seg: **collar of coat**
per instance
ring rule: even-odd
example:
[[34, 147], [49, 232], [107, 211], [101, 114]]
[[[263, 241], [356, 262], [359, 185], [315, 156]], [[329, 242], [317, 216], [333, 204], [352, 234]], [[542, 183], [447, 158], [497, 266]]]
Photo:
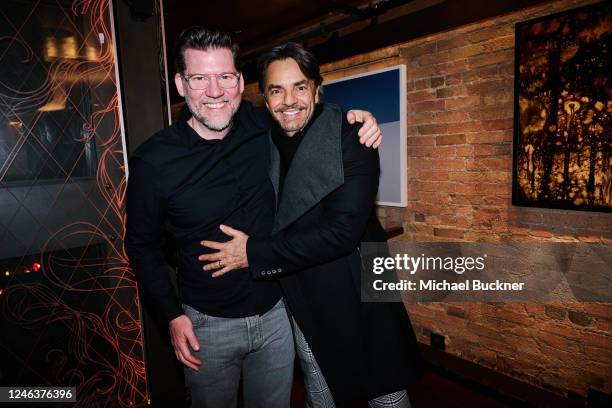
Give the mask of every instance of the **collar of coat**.
[[341, 142], [342, 122], [342, 110], [336, 105], [324, 103], [322, 111], [309, 125], [297, 150], [285, 178], [282, 196], [278, 197], [279, 186], [280, 162], [279, 153], [270, 137], [271, 159], [270, 177], [277, 195], [278, 206], [274, 228], [274, 232], [280, 231], [292, 223], [316, 205], [326, 196], [344, 183], [344, 177]]

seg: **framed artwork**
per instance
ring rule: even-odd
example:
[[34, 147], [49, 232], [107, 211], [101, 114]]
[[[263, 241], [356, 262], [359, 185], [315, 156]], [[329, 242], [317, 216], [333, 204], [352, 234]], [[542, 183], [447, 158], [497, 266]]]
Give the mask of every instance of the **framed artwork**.
[[514, 155], [513, 153], [513, 205], [611, 212], [612, 208], [612, 99], [612, 81], [610, 75], [612, 64], [612, 2], [601, 3], [517, 24], [516, 31]]
[[340, 105], [344, 111], [356, 108], [367, 110], [373, 113], [379, 123], [384, 134], [383, 142], [379, 148], [381, 173], [377, 201], [378, 205], [406, 207], [407, 203], [407, 158], [406, 125], [406, 68], [404, 64], [362, 74], [324, 82], [323, 87], [325, 101]]

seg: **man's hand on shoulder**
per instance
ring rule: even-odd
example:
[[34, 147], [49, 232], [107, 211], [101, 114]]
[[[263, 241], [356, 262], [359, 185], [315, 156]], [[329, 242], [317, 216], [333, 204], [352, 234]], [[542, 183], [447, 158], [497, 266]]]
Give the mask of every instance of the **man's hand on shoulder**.
[[171, 340], [177, 359], [187, 367], [195, 371], [198, 371], [202, 361], [200, 360], [191, 353], [191, 350], [199, 351], [200, 347], [199, 343], [195, 334], [191, 320], [184, 314], [174, 319], [169, 322], [169, 327]]
[[371, 147], [375, 149], [379, 147], [382, 141], [382, 132], [374, 116], [370, 112], [361, 110], [351, 110], [346, 113], [347, 121], [351, 124], [358, 122], [363, 123], [358, 133], [360, 143], [365, 145], [367, 147]]

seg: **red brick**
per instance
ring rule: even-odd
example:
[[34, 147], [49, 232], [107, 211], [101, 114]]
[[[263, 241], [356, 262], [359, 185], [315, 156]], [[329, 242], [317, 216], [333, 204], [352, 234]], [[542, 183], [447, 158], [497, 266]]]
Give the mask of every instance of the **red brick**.
[[468, 67], [466, 58], [461, 60], [453, 61], [448, 63], [440, 64], [433, 66], [436, 75], [441, 75], [452, 74], [465, 71]]
[[477, 192], [477, 185], [473, 184], [467, 184], [458, 183], [455, 187], [455, 192], [462, 194], [473, 194]]
[[433, 53], [436, 52], [436, 46], [437, 46], [435, 42], [426, 43], [416, 46], [408, 46], [400, 48], [400, 56], [404, 58], [410, 58]]
[[419, 180], [430, 181], [445, 181], [449, 180], [449, 174], [448, 172], [440, 171], [421, 171], [423, 172], [419, 172], [418, 178]]
[[467, 96], [467, 87], [463, 85], [455, 85], [436, 89], [436, 96], [439, 98], [447, 98], [461, 96]]
[[432, 88], [436, 88], [441, 86], [445, 84], [445, 78], [443, 77], [432, 77], [431, 80], [431, 86]]
[[435, 112], [435, 118], [436, 122], [441, 123], [445, 123], [464, 122], [470, 120], [468, 112], [448, 111], [444, 112]]
[[585, 327], [591, 326], [593, 324], [593, 320], [591, 317], [584, 313], [579, 311], [569, 310], [568, 313], [568, 317], [571, 322], [577, 325]]
[[472, 160], [466, 160], [466, 169], [469, 170], [506, 170], [506, 171], [511, 169], [511, 160], [509, 157], [505, 158], [491, 157], [485, 158], [476, 158]]
[[462, 354], [469, 359], [478, 363], [485, 366], [494, 367], [497, 361], [497, 353], [493, 351], [481, 346], [482, 345], [475, 344], [474, 346], [468, 349], [462, 349]]
[[442, 159], [436, 159], [430, 160], [430, 164], [433, 169], [447, 170], [451, 171], [456, 170], [465, 170], [465, 160], [461, 159], [449, 158], [444, 158]]
[[506, 184], [486, 183], [480, 183], [478, 189], [481, 194], [485, 194], [496, 195], [494, 194], [503, 195], [507, 195], [511, 194], [511, 186]]
[[499, 70], [497, 65], [492, 65], [494, 66], [489, 66], [478, 69], [473, 69], [468, 71], [464, 73], [463, 78], [463, 82], [471, 82], [482, 79], [490, 79], [495, 78], [499, 76]]
[[515, 70], [515, 66], [513, 60], [512, 62], [506, 63], [501, 63], [499, 66], [499, 74], [502, 76], [506, 77], [511, 80], [515, 79], [514, 78]]
[[482, 125], [480, 121], [470, 121], [468, 122], [456, 123], [452, 123], [448, 125], [448, 132], [451, 133], [474, 132], [480, 131], [482, 129]]
[[583, 306], [585, 312], [592, 315], [597, 316], [608, 318], [612, 319], [612, 303], [594, 303], [588, 302], [590, 303], [584, 303]]
[[610, 319], [596, 318], [595, 321], [595, 326], [596, 326], [598, 330], [604, 331], [610, 333], [612, 333], [612, 320]]
[[446, 101], [446, 110], [470, 110], [480, 105], [480, 96], [468, 96], [466, 97], [460, 97], [448, 99]]
[[456, 85], [462, 83], [462, 74], [460, 73], [454, 73], [456, 74], [451, 74], [446, 76], [445, 83], [446, 86]]
[[415, 80], [414, 82], [414, 86], [415, 90], [419, 90], [426, 89], [430, 88], [430, 82], [429, 78], [425, 78], [423, 79]]
[[544, 332], [568, 338], [574, 341], [579, 341], [581, 331], [571, 326], [552, 321], [546, 321], [540, 323], [538, 327], [540, 330], [540, 332]]
[[474, 146], [474, 157], [487, 156], [508, 156], [512, 154], [512, 146], [508, 144], [480, 144]]
[[551, 305], [546, 305], [545, 308], [545, 315], [555, 320], [561, 321], [565, 321], [567, 314], [567, 310], [564, 308], [559, 307]]
[[566, 352], [575, 353], [579, 353], [581, 349], [578, 338], [572, 339], [565, 337], [552, 333], [542, 331], [542, 332], [537, 333], [536, 341], [541, 341], [545, 344], [555, 349], [550, 354], [551, 356], [558, 355], [558, 350], [562, 350]]
[[441, 99], [436, 99], [438, 100], [434, 100], [416, 103], [414, 105], [415, 109], [415, 113], [428, 112], [432, 112], [443, 111], [445, 108], [445, 101]]
[[435, 122], [434, 120], [435, 118], [434, 114], [430, 112], [422, 112], [424, 113], [420, 113], [413, 115], [409, 115], [408, 118], [408, 122], [414, 125], [431, 124]]
[[536, 316], [541, 316], [544, 314], [545, 308], [545, 304], [541, 303], [525, 303], [524, 305], [526, 312]]
[[506, 197], [498, 195], [494, 196], [483, 196], [481, 201], [483, 205], [496, 206], [509, 206], [511, 203], [510, 197]]
[[469, 112], [469, 118], [472, 120], [486, 121], [512, 118], [511, 109], [505, 109], [502, 107], [497, 107], [495, 108], [487, 108]]
[[601, 242], [601, 236], [588, 233], [584, 234], [579, 234], [578, 239], [582, 242], [593, 243], [597, 243]]
[[474, 147], [472, 146], [457, 146], [455, 151], [457, 157], [472, 157], [474, 153]]
[[444, 237], [448, 238], [452, 238], [463, 239], [463, 238], [465, 231], [463, 230], [458, 229], [442, 228], [434, 228], [434, 236]]
[[433, 146], [434, 144], [434, 140], [433, 136], [408, 136], [408, 146]]
[[598, 347], [604, 349], [612, 349], [612, 337], [596, 333], [586, 331], [582, 333], [583, 344], [586, 346]]
[[435, 150], [435, 146], [415, 146], [411, 148], [410, 148], [408, 152], [408, 157], [431, 157], [431, 153]]
[[496, 92], [489, 93], [483, 96], [483, 105], [488, 106], [502, 108], [510, 114], [512, 113], [514, 100], [513, 97], [513, 93], [511, 89], [506, 89]]
[[511, 142], [513, 138], [512, 130], [511, 130], [481, 132], [477, 134], [467, 135], [467, 142], [470, 144], [495, 143]]
[[603, 348], [588, 346], [584, 346], [585, 354], [589, 356], [591, 360], [602, 363], [606, 364], [608, 367], [612, 367], [612, 348]]
[[407, 98], [408, 102], [418, 102], [428, 100], [436, 99], [436, 91], [430, 90], [418, 90], [420, 91], [408, 92], [407, 94]]
[[501, 130], [512, 129], [513, 127], [513, 119], [496, 119], [494, 120], [490, 120], [482, 121], [482, 126], [483, 130]]
[[479, 205], [482, 201], [482, 196], [478, 195], [463, 194], [459, 194], [453, 193], [455, 194], [450, 194], [451, 201], [453, 204], [466, 205]]
[[435, 75], [439, 75], [436, 69], [436, 66], [426, 66], [428, 67], [411, 68], [407, 70], [407, 80], [416, 80], [424, 78], [429, 78]]
[[468, 40], [473, 43], [476, 43], [490, 40], [490, 38], [511, 36], [513, 39], [514, 31], [514, 26], [511, 24], [504, 25], [497, 25], [490, 27], [481, 28], [467, 34], [461, 37]]
[[441, 145], [448, 145], [465, 144], [466, 142], [466, 138], [465, 134], [453, 134], [449, 135], [437, 136], [435, 139], [436, 145], [440, 146]]
[[470, 44], [470, 40], [464, 36], [455, 36], [449, 39], [442, 39], [437, 41], [437, 50], [448, 50], [464, 46]]
[[418, 126], [418, 131], [420, 135], [442, 134], [446, 133], [448, 129], [448, 125], [444, 124], [437, 124], [433, 125], [424, 125]]
[[430, 54], [422, 55], [413, 59], [412, 62], [420, 66], [424, 66], [435, 65], [443, 63], [449, 61], [449, 51], [443, 51], [434, 54]]
[[452, 61], [459, 59], [464, 59], [471, 56], [478, 55], [483, 53], [483, 46], [476, 44], [469, 44], [455, 48], [449, 49], [448, 59]]
[[489, 65], [498, 64], [514, 60], [514, 50], [513, 49], [509, 50], [501, 50], [497, 52], [491, 52], [484, 54], [468, 57], [468, 65], [470, 69], [476, 68]]
[[508, 89], [510, 85], [506, 79], [493, 79], [491, 80], [481, 81], [472, 83], [467, 85], [467, 90], [469, 95], [477, 95], [481, 96], [487, 94], [500, 92]]
[[513, 223], [518, 223], [524, 225], [538, 225], [542, 224], [542, 210], [538, 209], [534, 209], [522, 207], [513, 207], [510, 214], [510, 218]]

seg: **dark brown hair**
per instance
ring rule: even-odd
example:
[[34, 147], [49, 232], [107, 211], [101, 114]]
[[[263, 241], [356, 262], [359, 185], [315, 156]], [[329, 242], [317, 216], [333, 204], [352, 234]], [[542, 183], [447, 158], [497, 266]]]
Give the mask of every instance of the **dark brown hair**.
[[235, 67], [239, 72], [241, 71], [240, 60], [240, 51], [239, 46], [234, 40], [230, 34], [217, 28], [211, 28], [203, 26], [193, 26], [186, 29], [180, 34], [176, 44], [175, 63], [175, 67], [178, 73], [183, 74], [186, 68], [185, 59], [185, 51], [188, 49], [204, 50], [213, 49], [229, 49], [232, 53]]
[[282, 60], [291, 59], [295, 60], [304, 76], [309, 79], [314, 81], [316, 88], [320, 85], [323, 79], [320, 73], [319, 65], [315, 55], [299, 44], [293, 42], [290, 42], [277, 46], [260, 56], [258, 60], [259, 84], [259, 89], [263, 94], [265, 87], [265, 80], [268, 68], [271, 63], [278, 60]]

